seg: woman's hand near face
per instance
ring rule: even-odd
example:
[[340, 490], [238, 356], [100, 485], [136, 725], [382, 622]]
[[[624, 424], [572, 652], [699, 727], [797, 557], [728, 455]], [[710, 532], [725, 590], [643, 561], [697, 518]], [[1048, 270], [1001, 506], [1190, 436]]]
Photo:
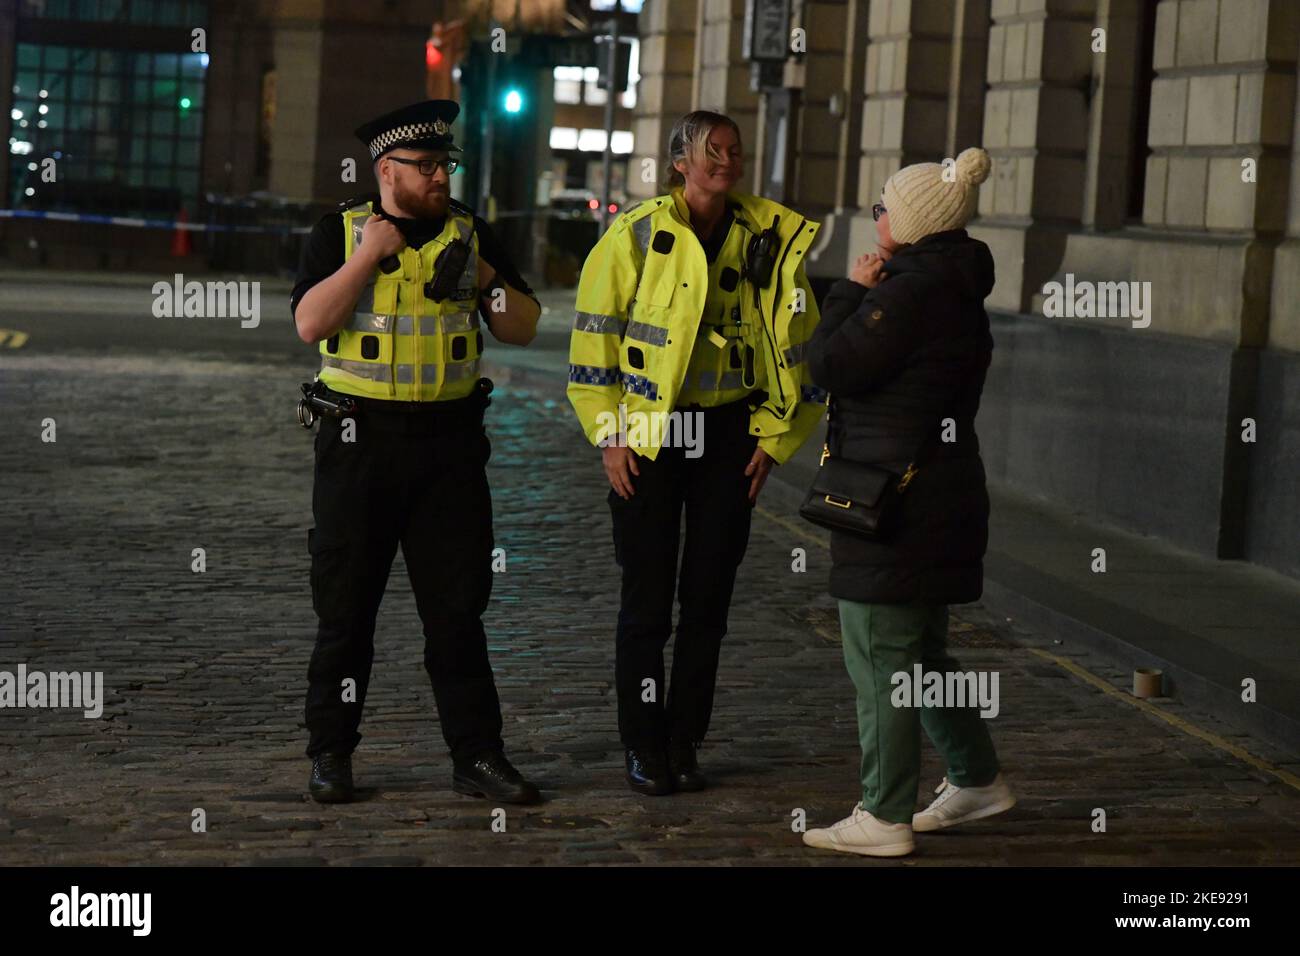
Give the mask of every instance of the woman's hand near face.
[[881, 277], [880, 273], [885, 261], [880, 255], [873, 253], [868, 253], [858, 257], [849, 273], [849, 278], [855, 282], [867, 288], [874, 288], [880, 281]]

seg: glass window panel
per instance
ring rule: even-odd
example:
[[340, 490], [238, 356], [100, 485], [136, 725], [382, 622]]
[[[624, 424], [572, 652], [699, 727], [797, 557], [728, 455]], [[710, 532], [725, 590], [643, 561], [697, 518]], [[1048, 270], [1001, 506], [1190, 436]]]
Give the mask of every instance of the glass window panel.
[[69, 51], [68, 47], [49, 46], [44, 49], [44, 65], [46, 70], [55, 69], [63, 69], [67, 68], [69, 61]]
[[19, 92], [14, 95], [18, 99], [27, 99], [34, 98], [38, 92], [39, 75], [36, 71], [26, 70], [18, 72], [15, 76], [15, 85], [19, 87]]
[[183, 23], [187, 18], [184, 4], [175, 0], [159, 0], [156, 10], [155, 22], [167, 25], [177, 25]]
[[106, 50], [100, 50], [98, 53], [98, 65], [100, 73], [115, 74], [120, 72], [125, 62], [125, 57], [120, 51]]
[[143, 162], [145, 157], [145, 140], [137, 135], [132, 137], [130, 144], [130, 162], [133, 164], [139, 164]]
[[140, 187], [144, 185], [144, 171], [142, 167], [138, 166], [133, 166], [128, 169], [127, 180], [128, 185], [136, 187]]
[[100, 0], [100, 13], [101, 17], [107, 20], [115, 20], [123, 17], [125, 6], [124, 0]]
[[177, 157], [177, 163], [181, 166], [195, 167], [199, 165], [201, 153], [199, 139], [183, 139], [178, 142]]
[[72, 76], [71, 89], [72, 98], [76, 100], [88, 100], [93, 97], [94, 85], [94, 77], [90, 75], [79, 75]]
[[177, 184], [184, 193], [191, 196], [197, 194], [199, 183], [199, 173], [196, 171], [185, 171], [178, 174], [177, 179]]
[[152, 138], [149, 142], [148, 162], [152, 165], [163, 165], [172, 163], [174, 141], [170, 139]]
[[203, 76], [204, 70], [202, 63], [203, 54], [195, 53], [182, 55], [181, 60], [181, 72], [184, 77], [197, 79]]
[[152, 21], [155, 12], [153, 0], [132, 0], [130, 10], [130, 17], [133, 22], [147, 22]]
[[154, 73], [161, 77], [175, 77], [179, 70], [179, 56], [175, 54], [153, 54], [152, 58], [154, 66]]
[[100, 76], [97, 85], [97, 98], [102, 102], [118, 102], [121, 98], [121, 81], [116, 77]]
[[75, 18], [85, 20], [93, 20], [97, 19], [98, 13], [98, 0], [75, 0], [72, 10], [72, 14]]
[[41, 60], [41, 48], [35, 44], [20, 43], [18, 46], [18, 64], [19, 68], [36, 68], [40, 66]]
[[150, 128], [153, 134], [161, 134], [173, 135], [176, 131], [176, 122], [175, 107], [166, 107], [158, 109], [151, 110], [151, 123]]
[[66, 19], [71, 15], [72, 8], [72, 4], [71, 0], [45, 0], [44, 7], [44, 16], [49, 18]]

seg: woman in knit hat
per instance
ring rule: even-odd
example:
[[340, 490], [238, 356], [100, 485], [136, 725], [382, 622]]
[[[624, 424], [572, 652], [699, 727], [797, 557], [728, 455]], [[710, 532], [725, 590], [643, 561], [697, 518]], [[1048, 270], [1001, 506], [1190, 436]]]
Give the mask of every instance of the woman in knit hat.
[[[832, 394], [829, 454], [902, 474], [913, 464], [915, 471], [902, 496], [897, 527], [882, 541], [833, 531], [830, 593], [838, 600], [846, 665], [855, 686], [861, 748], [861, 800], [847, 819], [804, 834], [807, 845], [873, 856], [901, 856], [913, 851], [913, 831], [936, 830], [1002, 812], [1014, 805], [986, 725], [977, 701], [923, 699], [915, 666], [925, 675], [961, 671], [946, 649], [948, 605], [980, 599], [989, 505], [974, 423], [993, 345], [983, 301], [995, 284], [990, 250], [963, 229], [976, 210], [978, 186], [988, 177], [990, 161], [983, 149], [973, 148], [944, 163], [906, 166], [889, 178], [874, 209], [879, 252], [859, 257], [847, 278], [835, 283], [821, 307], [822, 320], [809, 343], [806, 360], [815, 383]], [[929, 808], [916, 814], [922, 726], [946, 762], [947, 774]]]

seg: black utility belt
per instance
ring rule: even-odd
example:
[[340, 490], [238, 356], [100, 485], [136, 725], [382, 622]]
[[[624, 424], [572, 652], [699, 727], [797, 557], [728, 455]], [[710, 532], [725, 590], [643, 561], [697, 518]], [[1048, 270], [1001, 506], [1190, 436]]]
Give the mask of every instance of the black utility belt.
[[301, 384], [303, 397], [297, 404], [297, 418], [300, 425], [309, 429], [314, 425], [317, 419], [332, 418], [337, 420], [358, 415], [381, 419], [387, 417], [412, 419], [417, 418], [431, 419], [479, 414], [490, 404], [489, 396], [494, 386], [490, 379], [483, 377], [478, 380], [475, 390], [466, 396], [455, 399], [420, 402], [376, 399], [337, 392], [320, 381]]
[[359, 411], [370, 414], [434, 415], [441, 414], [450, 414], [480, 405], [481, 399], [476, 392], [457, 399], [419, 402], [376, 399], [358, 396], [345, 396], [352, 399]]

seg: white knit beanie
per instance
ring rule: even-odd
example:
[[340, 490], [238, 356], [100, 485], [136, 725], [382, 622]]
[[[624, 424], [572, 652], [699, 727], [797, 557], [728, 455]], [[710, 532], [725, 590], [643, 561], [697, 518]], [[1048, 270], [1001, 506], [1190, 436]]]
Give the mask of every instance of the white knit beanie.
[[991, 165], [989, 155], [981, 148], [973, 147], [960, 152], [945, 180], [945, 165], [933, 163], [921, 163], [904, 167], [888, 178], [883, 190], [883, 204], [887, 210], [891, 237], [900, 245], [913, 243], [930, 234], [963, 228], [975, 212], [979, 185], [987, 179]]

